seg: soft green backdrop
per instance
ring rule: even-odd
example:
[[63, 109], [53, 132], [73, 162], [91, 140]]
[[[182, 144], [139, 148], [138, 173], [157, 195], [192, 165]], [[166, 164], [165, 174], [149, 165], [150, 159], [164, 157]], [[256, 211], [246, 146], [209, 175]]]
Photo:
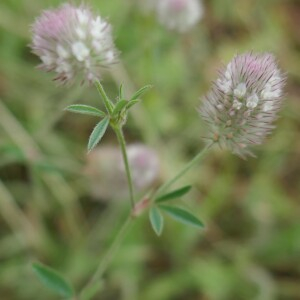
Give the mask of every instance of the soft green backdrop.
[[[287, 72], [286, 101], [275, 131], [265, 144], [256, 150], [257, 158], [244, 161], [227, 152], [215, 150], [179, 184], [193, 183], [194, 188], [183, 200], [206, 222], [206, 230], [202, 231], [180, 225], [168, 219], [163, 235], [158, 239], [151, 229], [146, 214], [136, 222], [114, 261], [104, 276], [102, 290], [94, 299], [111, 300], [300, 300], [300, 52], [300, 1], [278, 0], [205, 0], [205, 17], [193, 30], [184, 35], [169, 32], [157, 23], [154, 16], [141, 13], [138, 3], [144, 0], [95, 0], [86, 2], [109, 19], [113, 26], [116, 43], [121, 52], [121, 64], [104, 77], [103, 84], [111, 96], [117, 95], [118, 83], [123, 82], [128, 92], [147, 84], [153, 84], [154, 88], [146, 95], [144, 103], [134, 109], [125, 132], [128, 142], [140, 141], [157, 149], [161, 156], [162, 168], [161, 180], [167, 178], [204, 145], [201, 138], [205, 130], [196, 110], [222, 62], [227, 62], [236, 53], [248, 50], [274, 52], [282, 69]], [[62, 108], [68, 103], [82, 102], [97, 106], [100, 102], [94, 87], [56, 87], [50, 74], [45, 74], [35, 68], [39, 60], [30, 53], [30, 25], [43, 9], [53, 7], [62, 2], [55, 0], [1, 0], [0, 5], [0, 300], [58, 299], [38, 282], [30, 267], [32, 261], [39, 260], [59, 270], [79, 288], [84, 284], [117, 231], [129, 209], [126, 202], [101, 203], [92, 200], [83, 171], [88, 136], [95, 123], [95, 118], [62, 113]], [[114, 135], [110, 131], [102, 142], [106, 144], [116, 143]]]

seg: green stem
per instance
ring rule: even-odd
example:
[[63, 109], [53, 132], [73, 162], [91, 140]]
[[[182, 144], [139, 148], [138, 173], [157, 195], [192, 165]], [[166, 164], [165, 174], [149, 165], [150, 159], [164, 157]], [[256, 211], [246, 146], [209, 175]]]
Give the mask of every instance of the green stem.
[[109, 115], [112, 115], [113, 109], [113, 105], [109, 98], [108, 97], [102, 85], [99, 81], [95, 81], [95, 85], [104, 102], [104, 104]]
[[124, 163], [125, 167], [128, 184], [130, 197], [130, 201], [133, 209], [135, 204], [134, 199], [133, 184], [131, 175], [129, 163], [126, 148], [126, 144], [122, 129], [119, 127], [115, 127], [114, 130], [117, 136], [121, 149]]
[[133, 218], [130, 213], [125, 222], [123, 224], [119, 232], [112, 243], [107, 251], [101, 260], [96, 271], [87, 284], [82, 290], [79, 298], [82, 300], [90, 300], [95, 295], [98, 290], [100, 286], [100, 282], [99, 281], [110, 263], [112, 259], [115, 255], [119, 248], [129, 229], [131, 224], [132, 224]]
[[154, 194], [152, 198], [153, 199], [162, 194], [171, 186], [178, 180], [182, 177], [195, 165], [201, 160], [206, 152], [211, 148], [214, 143], [215, 142], [211, 142], [204, 148], [190, 161], [172, 178], [163, 184]]
[[[87, 284], [82, 290], [80, 294], [80, 300], [90, 300], [96, 293], [100, 289], [100, 284], [99, 280], [107, 268], [109, 264], [119, 248], [123, 240], [127, 233], [134, 218], [131, 213], [124, 223], [120, 230], [115, 239], [103, 257], [96, 271], [89, 282]], [[169, 187], [188, 172], [195, 164], [199, 162], [214, 143], [214, 142], [209, 144], [202, 150], [188, 163], [183, 167], [183, 169], [172, 178], [160, 187], [153, 196], [152, 199], [166, 191]], [[121, 146], [123, 155], [125, 155], [124, 160], [125, 164], [129, 173], [128, 182], [131, 187], [131, 179], [128, 162], [124, 137], [121, 128], [114, 128]]]

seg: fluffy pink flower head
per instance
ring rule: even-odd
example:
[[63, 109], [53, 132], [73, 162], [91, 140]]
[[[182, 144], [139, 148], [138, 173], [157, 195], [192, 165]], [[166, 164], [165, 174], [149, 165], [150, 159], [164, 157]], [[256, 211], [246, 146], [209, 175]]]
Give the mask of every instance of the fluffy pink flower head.
[[40, 57], [42, 61], [41, 68], [47, 71], [53, 71], [57, 73], [55, 79], [62, 83], [73, 82], [76, 78], [83, 82], [86, 81], [90, 82], [100, 78], [101, 71], [116, 61], [117, 53], [112, 38], [110, 25], [103, 19], [99, 16], [95, 16], [89, 8], [83, 5], [76, 7], [70, 4], [62, 4], [58, 9], [44, 11], [41, 16], [37, 18], [35, 22], [32, 26], [33, 37], [31, 47], [34, 53]]
[[[116, 198], [115, 199], [128, 197], [128, 188], [127, 184], [126, 173], [121, 151], [118, 147], [108, 146], [102, 146], [95, 149], [87, 158], [87, 162], [85, 172], [89, 179], [91, 192], [95, 198], [106, 198], [104, 199]], [[160, 171], [160, 161], [157, 151], [142, 144], [132, 144], [127, 146], [129, 164], [132, 172], [132, 179], [135, 191], [139, 193], [153, 186], [154, 183], [158, 180]]]
[[183, 32], [187, 31], [197, 23], [201, 18], [203, 14], [203, 8], [201, 0], [158, 0], [157, 3], [157, 12], [159, 21], [168, 28], [172, 30], [177, 30], [175, 31]]
[[258, 54], [248, 53], [239, 55], [236, 55], [228, 65], [224, 69], [220, 71], [220, 77], [213, 83], [213, 87], [205, 97], [201, 107], [200, 112], [203, 118], [209, 125], [212, 135], [210, 138], [219, 143], [220, 146], [228, 149], [242, 157], [249, 155], [253, 155], [248, 146], [261, 144], [266, 136], [274, 129], [273, 122], [277, 117], [277, 113], [281, 106], [285, 79], [278, 67], [275, 58], [269, 53]]

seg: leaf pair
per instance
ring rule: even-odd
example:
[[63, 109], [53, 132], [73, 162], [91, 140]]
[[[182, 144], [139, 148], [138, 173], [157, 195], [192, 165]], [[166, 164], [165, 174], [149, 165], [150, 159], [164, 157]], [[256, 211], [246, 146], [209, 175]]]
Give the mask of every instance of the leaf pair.
[[191, 188], [191, 186], [185, 186], [183, 187], [158, 197], [154, 200], [157, 205], [155, 205], [150, 209], [149, 214], [150, 222], [155, 233], [159, 236], [162, 232], [164, 224], [164, 218], [160, 211], [163, 211], [172, 218], [184, 224], [195, 226], [203, 229], [204, 225], [198, 218], [188, 211], [178, 207], [169, 205], [161, 204], [162, 203], [178, 198], [186, 194]]

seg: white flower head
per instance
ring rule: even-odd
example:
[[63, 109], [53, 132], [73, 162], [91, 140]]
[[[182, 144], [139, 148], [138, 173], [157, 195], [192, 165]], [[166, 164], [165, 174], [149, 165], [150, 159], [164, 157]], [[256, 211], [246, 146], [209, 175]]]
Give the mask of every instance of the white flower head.
[[[249, 155], [253, 155], [249, 147], [252, 145], [261, 144], [266, 136], [271, 133], [273, 127], [272, 123], [276, 119], [277, 113], [281, 105], [283, 90], [285, 79], [278, 67], [275, 58], [269, 53], [260, 54], [247, 53], [239, 55], [236, 55], [232, 60], [220, 73], [220, 77], [215, 82], [211, 90], [206, 96], [200, 109], [200, 113], [209, 126], [212, 134], [210, 138], [229, 149], [234, 153], [242, 157]], [[223, 107], [222, 111], [218, 107]]]
[[168, 29], [173, 30], [180, 32], [186, 32], [196, 24], [202, 18], [204, 10], [201, 0], [158, 0], [156, 8], [159, 22], [167, 27]]
[[[110, 146], [102, 146], [95, 149], [87, 158], [88, 160], [86, 165], [85, 172], [89, 179], [91, 191], [95, 198], [108, 199], [114, 198], [118, 199], [126, 198], [128, 194], [128, 190], [125, 167], [120, 149], [118, 147]], [[141, 192], [152, 186], [159, 176], [160, 170], [160, 162], [158, 154], [155, 150], [142, 144], [129, 144], [127, 148], [128, 158], [129, 164], [131, 168], [133, 185], [136, 192]]]
[[37, 18], [35, 22], [32, 26], [33, 37], [31, 47], [34, 53], [40, 57], [42, 61], [41, 68], [47, 71], [54, 71], [57, 73], [56, 80], [62, 83], [71, 83], [77, 79], [90, 82], [96, 79], [100, 79], [103, 70], [116, 62], [118, 54], [113, 42], [110, 24], [99, 16], [95, 16], [90, 9], [84, 5], [77, 7], [70, 4], [62, 4], [58, 9], [44, 11], [41, 16]]

